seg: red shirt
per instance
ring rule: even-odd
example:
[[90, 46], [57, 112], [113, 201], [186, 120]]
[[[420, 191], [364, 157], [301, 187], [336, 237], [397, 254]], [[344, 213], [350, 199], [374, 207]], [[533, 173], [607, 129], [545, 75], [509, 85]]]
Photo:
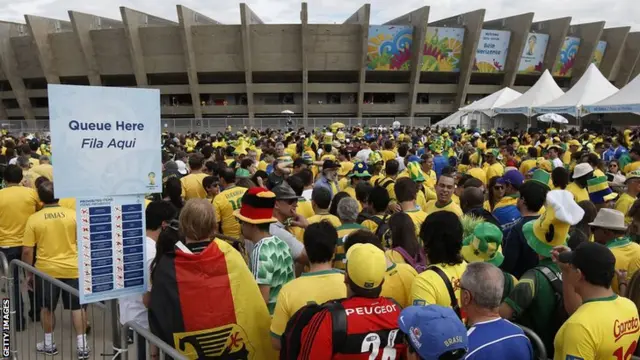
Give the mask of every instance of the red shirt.
[[346, 312], [347, 326], [347, 335], [337, 353], [333, 354], [333, 332], [331, 315], [328, 310], [324, 310], [314, 316], [308, 325], [304, 328], [301, 339], [302, 347], [298, 359], [303, 360], [322, 360], [326, 359], [345, 360], [366, 360], [370, 359], [383, 360], [405, 359], [406, 348], [403, 337], [398, 328], [398, 319], [402, 308], [392, 300], [382, 297], [374, 299], [356, 297], [340, 300]]

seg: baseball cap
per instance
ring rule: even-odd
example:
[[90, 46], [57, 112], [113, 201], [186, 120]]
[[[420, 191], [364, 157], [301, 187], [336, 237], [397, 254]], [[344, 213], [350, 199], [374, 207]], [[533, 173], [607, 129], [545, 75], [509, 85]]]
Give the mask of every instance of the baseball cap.
[[346, 255], [347, 265], [347, 273], [352, 283], [363, 289], [374, 289], [380, 287], [385, 277], [387, 267], [384, 252], [372, 244], [355, 244], [349, 248]]
[[332, 160], [325, 160], [323, 163], [322, 168], [323, 170], [330, 169], [340, 168], [341, 166], [340, 164]]
[[497, 183], [502, 184], [508, 184], [513, 185], [516, 189], [520, 187], [524, 181], [525, 180], [523, 174], [516, 170], [510, 170], [512, 171], [508, 171], [499, 179], [498, 179]]
[[584, 242], [577, 246], [576, 250], [564, 252], [560, 254], [558, 260], [563, 263], [567, 264], [571, 264], [582, 272], [588, 282], [592, 283], [596, 279], [600, 279], [604, 277], [608, 277], [612, 278], [615, 274], [615, 268], [616, 258], [607, 246], [594, 242]]
[[455, 313], [450, 307], [445, 307], [438, 305], [430, 305], [426, 306], [411, 306], [403, 310], [400, 315], [398, 322], [399, 328], [407, 336], [412, 347], [417, 352], [421, 359], [428, 360], [436, 360], [446, 353], [453, 353], [461, 355], [467, 354], [468, 345], [467, 329]]
[[636, 169], [636, 170], [630, 172], [626, 175], [625, 184], [630, 180], [636, 179], [640, 179], [640, 169]]

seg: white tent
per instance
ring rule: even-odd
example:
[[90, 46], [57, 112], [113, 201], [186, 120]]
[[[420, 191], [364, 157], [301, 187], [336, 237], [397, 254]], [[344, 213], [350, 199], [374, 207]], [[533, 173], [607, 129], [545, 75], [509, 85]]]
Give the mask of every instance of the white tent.
[[560, 87], [558, 86], [548, 70], [545, 70], [536, 83], [526, 92], [524, 94], [513, 101], [499, 107], [494, 108], [494, 111], [499, 114], [523, 114], [529, 117], [535, 113], [531, 110], [533, 108], [549, 102], [563, 95], [564, 93]]
[[465, 119], [464, 117], [466, 113], [465, 111], [460, 110], [450, 115], [444, 119], [438, 122], [437, 125], [444, 126], [454, 126], [461, 125], [463, 120]]
[[591, 64], [577, 83], [568, 91], [563, 95], [556, 99], [547, 103], [533, 108], [534, 113], [562, 113], [569, 114], [575, 117], [580, 117], [582, 110], [582, 105], [587, 104], [591, 104], [606, 98], [616, 93], [619, 90], [609, 82], [601, 73], [595, 64]]
[[616, 93], [596, 103], [583, 106], [585, 112], [594, 113], [640, 113], [640, 76], [639, 75]]
[[508, 87], [506, 87], [494, 93], [476, 101], [471, 104], [460, 109], [461, 110], [467, 112], [482, 112], [490, 117], [497, 115], [493, 109], [511, 102], [520, 97], [523, 94]]

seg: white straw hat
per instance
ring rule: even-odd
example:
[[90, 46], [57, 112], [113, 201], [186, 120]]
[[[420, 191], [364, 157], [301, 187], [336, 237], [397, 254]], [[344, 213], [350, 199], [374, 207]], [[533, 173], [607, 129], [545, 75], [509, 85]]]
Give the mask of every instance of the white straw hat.
[[573, 176], [572, 178], [574, 179], [579, 178], [595, 170], [587, 163], [581, 163], [576, 166], [574, 170]]
[[594, 221], [588, 224], [590, 226], [603, 228], [612, 230], [621, 231], [625, 231], [627, 228], [624, 221], [624, 214], [617, 210], [607, 208], [603, 208], [599, 210], [599, 211]]

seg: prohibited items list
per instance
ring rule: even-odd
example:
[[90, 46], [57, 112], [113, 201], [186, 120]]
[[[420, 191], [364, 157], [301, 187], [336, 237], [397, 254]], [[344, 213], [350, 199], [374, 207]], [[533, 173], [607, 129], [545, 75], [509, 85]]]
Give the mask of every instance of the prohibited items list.
[[129, 294], [139, 294], [146, 288], [145, 249], [144, 200], [142, 196], [117, 196], [101, 198], [78, 198], [77, 203], [77, 214], [79, 239], [78, 244], [79, 258], [81, 303], [86, 303], [117, 298]]

